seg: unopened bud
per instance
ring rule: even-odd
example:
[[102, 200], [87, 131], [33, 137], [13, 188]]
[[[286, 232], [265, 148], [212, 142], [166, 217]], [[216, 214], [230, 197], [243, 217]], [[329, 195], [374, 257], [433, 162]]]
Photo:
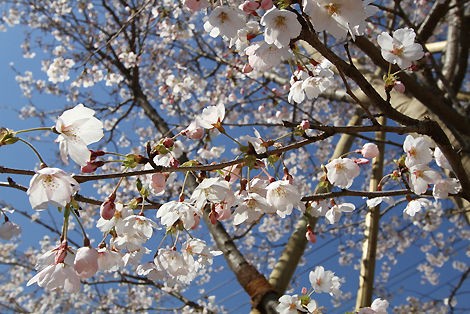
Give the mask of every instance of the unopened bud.
[[307, 226], [306, 237], [307, 240], [312, 243], [316, 243], [316, 236], [311, 227], [309, 226]]
[[103, 219], [108, 220], [112, 219], [114, 216], [116, 208], [115, 203], [116, 194], [111, 194], [102, 204], [100, 207], [100, 214]]
[[400, 81], [396, 81], [394, 85], [393, 84], [393, 89], [398, 92], [403, 94], [403, 92], [404, 94], [406, 89], [404, 84]]
[[307, 120], [303, 120], [300, 124], [300, 128], [305, 131], [306, 129], [307, 131], [310, 127], [310, 122]]
[[102, 161], [91, 161], [93, 162], [88, 161], [86, 165], [81, 167], [81, 171], [84, 173], [92, 173], [96, 171], [97, 169], [98, 168], [104, 165], [104, 162]]
[[167, 138], [163, 139], [162, 143], [166, 148], [170, 148], [174, 146], [174, 140], [171, 138]]

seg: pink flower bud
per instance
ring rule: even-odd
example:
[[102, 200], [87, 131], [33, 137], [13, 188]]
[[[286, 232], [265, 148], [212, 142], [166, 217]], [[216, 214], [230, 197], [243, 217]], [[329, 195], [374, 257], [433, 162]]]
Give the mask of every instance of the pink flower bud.
[[194, 212], [194, 223], [192, 227], [191, 228], [192, 230], [196, 229], [199, 225], [200, 221], [200, 217], [196, 214]]
[[261, 5], [257, 2], [253, 1], [248, 1], [248, 0], [244, 2], [240, 7], [246, 14], [256, 14], [256, 12], [255, 12], [260, 6]]
[[81, 171], [84, 173], [92, 173], [96, 171], [97, 169], [98, 168], [104, 165], [104, 162], [102, 161], [91, 161], [93, 162], [88, 161], [86, 165], [81, 167]]
[[169, 165], [170, 167], [174, 168], [178, 168], [180, 164], [180, 162], [175, 158], [171, 158]]
[[186, 129], [181, 132], [181, 134], [189, 138], [189, 139], [198, 140], [202, 139], [204, 135], [204, 129], [201, 127], [197, 126], [195, 122], [192, 122]]
[[243, 67], [242, 72], [245, 73], [249, 73], [253, 71], [253, 69], [251, 65], [249, 64], [245, 64]]
[[308, 120], [303, 120], [300, 125], [300, 126], [302, 130], [306, 130], [310, 128], [310, 124]]
[[216, 224], [217, 222], [218, 215], [216, 211], [214, 210], [213, 210], [209, 213], [209, 217], [211, 224]]
[[55, 261], [56, 264], [63, 263], [67, 254], [68, 246], [67, 241], [63, 241], [58, 248], [54, 249], [56, 250]]
[[162, 142], [162, 143], [166, 148], [170, 148], [174, 146], [174, 140], [171, 138], [165, 138]]
[[115, 194], [112, 194], [104, 201], [100, 207], [100, 214], [103, 219], [108, 220], [112, 219], [114, 216], [116, 208], [115, 205], [114, 200], [115, 202]]
[[74, 263], [74, 268], [77, 273], [79, 277], [83, 279], [92, 277], [96, 273], [98, 269], [98, 253], [96, 249], [86, 246], [87, 247], [82, 247], [77, 250]]
[[314, 243], [316, 243], [316, 236], [313, 231], [311, 227], [309, 225], [307, 228], [306, 234], [306, 238], [309, 242]]
[[260, 6], [262, 9], [267, 10], [271, 9], [273, 7], [273, 3], [272, 0], [262, 0]]
[[405, 89], [406, 89], [404, 84], [400, 81], [396, 81], [394, 84], [393, 89], [398, 92], [401, 93], [405, 93]]
[[306, 287], [302, 287], [301, 291], [302, 295], [306, 295], [308, 291]]
[[157, 194], [164, 191], [166, 186], [166, 181], [167, 177], [165, 174], [161, 173], [156, 173], [151, 175], [151, 184], [152, 192], [156, 194]]
[[360, 152], [365, 158], [374, 158], [378, 156], [379, 154], [379, 150], [377, 145], [372, 143], [368, 143], [364, 144]]
[[369, 162], [369, 160], [364, 158], [356, 158], [358, 159], [354, 159], [354, 162], [358, 165], [368, 164]]

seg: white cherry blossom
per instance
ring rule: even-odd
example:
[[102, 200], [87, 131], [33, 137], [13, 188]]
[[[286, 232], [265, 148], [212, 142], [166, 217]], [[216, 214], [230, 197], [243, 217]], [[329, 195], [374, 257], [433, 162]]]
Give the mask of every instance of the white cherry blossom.
[[326, 212], [325, 217], [331, 225], [339, 221], [343, 212], [351, 212], [355, 210], [355, 205], [351, 203], [344, 203], [340, 204], [336, 204], [333, 206]]
[[206, 129], [213, 129], [218, 122], [222, 122], [225, 116], [225, 107], [223, 104], [219, 104], [215, 106], [210, 106], [203, 109], [202, 114], [198, 117], [197, 121], [198, 125]]
[[282, 218], [292, 213], [292, 209], [296, 207], [303, 212], [305, 211], [305, 205], [301, 201], [302, 196], [300, 194], [298, 188], [287, 180], [279, 180], [271, 183], [266, 187], [267, 193], [266, 198], [269, 205], [276, 209], [276, 213]]
[[35, 267], [39, 272], [27, 282], [27, 287], [35, 283], [47, 290], [62, 290], [69, 293], [74, 293], [80, 291], [80, 279], [73, 266], [74, 264], [74, 254], [65, 242], [57, 248], [47, 252], [40, 256]]
[[433, 193], [434, 198], [439, 199], [443, 199], [448, 198], [449, 194], [455, 194], [460, 192], [462, 188], [460, 183], [458, 179], [454, 178], [445, 178], [441, 179], [436, 182], [434, 182]]
[[248, 57], [248, 61], [250, 65], [254, 70], [261, 71], [265, 71], [280, 64], [283, 59], [287, 60], [292, 58], [291, 52], [286, 48], [279, 48], [273, 44], [269, 44], [264, 41], [254, 43], [246, 48], [245, 52]]
[[427, 139], [421, 136], [415, 138], [409, 134], [405, 139], [403, 146], [403, 148], [407, 156], [406, 155], [405, 163], [408, 168], [418, 164], [428, 164], [432, 160], [432, 156], [430, 148], [431, 144]]
[[384, 32], [378, 36], [377, 41], [380, 47], [383, 58], [387, 61], [393, 64], [397, 64], [401, 69], [405, 69], [411, 66], [413, 61], [420, 60], [424, 55], [423, 47], [419, 44], [414, 42], [416, 34], [413, 29], [407, 28], [403, 28], [393, 31], [393, 37], [388, 34], [389, 33]]
[[326, 31], [338, 39], [344, 39], [349, 31], [353, 37], [357, 33], [352, 30], [357, 26], [361, 26], [364, 22], [367, 16], [362, 0], [303, 0], [302, 3], [305, 11], [310, 17], [310, 19], [314, 27], [317, 32]]
[[65, 207], [68, 202], [70, 202], [72, 195], [76, 193], [79, 189], [79, 185], [76, 180], [59, 168], [50, 168], [46, 167], [37, 171], [31, 180], [27, 192], [32, 208], [36, 210], [40, 210], [47, 209], [48, 205], [59, 207]]
[[6, 221], [0, 225], [0, 238], [5, 240], [9, 240], [21, 234], [21, 230], [20, 226], [13, 222], [9, 220], [7, 221]]
[[94, 117], [94, 110], [84, 107], [81, 103], [75, 107], [64, 112], [58, 119], [55, 126], [55, 130], [60, 134], [56, 141], [59, 142], [61, 157], [64, 162], [67, 163], [68, 155], [78, 164], [81, 166], [85, 166], [90, 159], [91, 154], [87, 147], [87, 145], [97, 142], [103, 137], [103, 124], [101, 121]]
[[74, 268], [80, 278], [84, 279], [92, 277], [98, 270], [98, 257], [99, 255], [97, 250], [89, 246], [85, 246], [78, 249], [75, 255]]
[[300, 35], [301, 30], [301, 26], [297, 19], [297, 15], [293, 12], [286, 10], [280, 10], [274, 7], [266, 12], [263, 16], [260, 21], [261, 25], [265, 26], [264, 36], [265, 40], [268, 44], [273, 44], [279, 48], [288, 47], [291, 39], [295, 38]]
[[235, 200], [234, 194], [231, 190], [228, 182], [218, 177], [214, 178], [207, 178], [202, 181], [194, 191], [190, 198], [190, 202], [195, 202], [195, 207], [197, 210], [201, 210], [207, 201], [215, 203], [225, 202], [229, 204], [233, 204]]
[[326, 165], [328, 181], [332, 184], [341, 188], [348, 188], [352, 185], [354, 178], [358, 176], [360, 172], [360, 168], [352, 159], [346, 158], [336, 158]]
[[441, 176], [435, 171], [431, 169], [426, 165], [419, 164], [413, 166], [409, 169], [410, 173], [410, 187], [413, 192], [419, 195], [425, 193], [427, 189], [429, 184], [434, 184], [440, 180]]
[[419, 199], [415, 199], [417, 200], [411, 200], [407, 205], [403, 212], [412, 217], [416, 215], [415, 214], [421, 211], [422, 207], [427, 205], [427, 201], [426, 203], [425, 200]]
[[97, 258], [98, 264], [98, 269], [101, 271], [115, 271], [117, 270], [124, 265], [124, 263], [122, 259], [122, 255], [118, 251], [112, 250], [107, 249], [109, 248], [103, 247], [105, 248], [98, 249], [98, 260]]
[[434, 157], [438, 166], [445, 169], [452, 170], [452, 168], [447, 159], [439, 147], [436, 147], [434, 151]]
[[199, 216], [200, 214], [196, 208], [190, 204], [185, 202], [172, 201], [165, 203], [158, 209], [156, 217], [161, 219], [161, 224], [165, 226], [167, 229], [172, 227], [177, 221], [181, 221], [185, 229], [190, 230], [196, 223], [195, 216]]
[[238, 30], [242, 29], [245, 25], [245, 17], [242, 11], [238, 9], [232, 7], [226, 6], [218, 6], [212, 11], [204, 25], [205, 32], [209, 32], [210, 37], [225, 36], [228, 38], [236, 38]]
[[276, 311], [280, 314], [297, 314], [299, 310], [303, 310], [300, 298], [296, 295], [284, 295], [279, 298], [279, 303], [276, 307]]
[[314, 270], [309, 273], [309, 280], [313, 288], [316, 293], [336, 293], [339, 289], [340, 286], [339, 277], [335, 276], [334, 272], [327, 270], [325, 270], [323, 266], [317, 266]]
[[387, 314], [387, 309], [389, 305], [388, 301], [380, 298], [376, 298], [372, 303], [370, 307], [362, 308], [359, 310], [358, 314]]

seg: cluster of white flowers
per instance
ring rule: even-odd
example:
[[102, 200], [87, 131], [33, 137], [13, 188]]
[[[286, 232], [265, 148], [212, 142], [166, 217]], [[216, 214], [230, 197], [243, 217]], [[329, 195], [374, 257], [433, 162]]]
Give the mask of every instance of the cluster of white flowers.
[[[404, 141], [403, 148], [406, 154], [405, 161], [405, 165], [409, 171], [408, 182], [411, 189], [414, 193], [419, 195], [424, 194], [427, 190], [429, 185], [434, 185], [432, 193], [435, 199], [441, 199], [446, 198], [451, 194], [456, 194], [461, 190], [461, 186], [458, 180], [454, 178], [444, 178], [435, 170], [429, 167], [429, 163], [433, 160], [433, 154], [438, 166], [451, 170], [449, 164], [439, 147], [437, 147], [431, 139], [422, 136], [416, 137], [408, 135]], [[410, 201], [404, 211], [408, 216], [413, 216], [421, 210], [422, 203], [419, 199]], [[434, 154], [431, 149], [431, 148], [434, 148]]]
[[53, 60], [53, 61], [49, 66], [46, 72], [49, 81], [53, 83], [59, 83], [64, 82], [70, 79], [69, 72], [71, 68], [75, 65], [75, 62], [71, 59], [65, 59], [62, 57], [58, 57]]
[[336, 295], [340, 294], [340, 289], [341, 285], [340, 278], [336, 276], [332, 271], [326, 270], [321, 266], [317, 266], [314, 270], [309, 273], [309, 280], [312, 288], [310, 293], [305, 293], [301, 296], [295, 295], [284, 295], [279, 298], [279, 304], [275, 309], [281, 314], [294, 314], [299, 312], [315, 313], [318, 307], [317, 303], [310, 297], [312, 293], [328, 293], [331, 295]]
[[288, 101], [291, 103], [295, 102], [298, 103], [302, 103], [306, 99], [315, 99], [323, 92], [332, 85], [333, 73], [330, 69], [331, 63], [325, 59], [325, 60], [315, 66], [311, 70], [310, 68], [298, 71], [292, 75], [290, 82], [291, 85], [288, 97]]

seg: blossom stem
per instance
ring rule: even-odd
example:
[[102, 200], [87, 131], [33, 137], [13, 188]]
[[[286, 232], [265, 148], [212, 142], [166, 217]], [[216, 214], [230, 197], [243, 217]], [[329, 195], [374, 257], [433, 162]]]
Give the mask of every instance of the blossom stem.
[[290, 132], [288, 133], [283, 135], [279, 137], [274, 140], [275, 142], [287, 137], [291, 136], [295, 133], [291, 132]]
[[21, 138], [18, 138], [18, 140], [24, 143], [31, 148], [38, 158], [42, 164], [46, 165], [45, 161], [43, 159], [40, 154], [32, 144], [25, 140]]
[[84, 237], [84, 239], [88, 239], [87, 234], [86, 236], [86, 232], [78, 216], [74, 210], [71, 210], [72, 213], [76, 219], [79, 225]]
[[15, 131], [15, 134], [26, 133], [26, 132], [39, 131], [53, 131], [54, 127], [39, 127], [35, 128], [32, 128], [26, 129]]
[[64, 211], [64, 219], [61, 238], [61, 244], [64, 240], [68, 239], [67, 238], [68, 227], [69, 223], [70, 209], [69, 205], [66, 205]]
[[222, 132], [221, 133], [225, 135], [230, 139], [240, 146], [243, 146], [239, 141], [234, 138], [224, 131]]
[[184, 190], [187, 180], [189, 173], [189, 171], [185, 173], [184, 182], [183, 180], [182, 189], [180, 195], [180, 201], [182, 201], [181, 199], [183, 198], [184, 201]]

